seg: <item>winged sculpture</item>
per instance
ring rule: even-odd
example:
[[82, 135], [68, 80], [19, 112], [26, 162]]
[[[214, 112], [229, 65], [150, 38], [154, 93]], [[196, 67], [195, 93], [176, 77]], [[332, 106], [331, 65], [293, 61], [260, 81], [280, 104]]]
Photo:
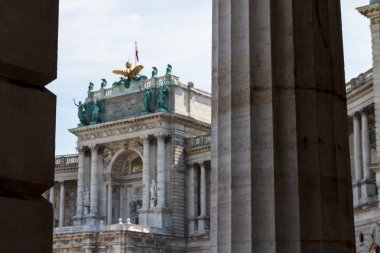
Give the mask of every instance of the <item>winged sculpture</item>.
[[121, 75], [129, 79], [135, 80], [137, 79], [139, 74], [144, 67], [141, 65], [139, 65], [135, 67], [132, 69], [132, 64], [129, 60], [126, 64], [126, 70], [114, 70], [113, 73], [116, 74]]

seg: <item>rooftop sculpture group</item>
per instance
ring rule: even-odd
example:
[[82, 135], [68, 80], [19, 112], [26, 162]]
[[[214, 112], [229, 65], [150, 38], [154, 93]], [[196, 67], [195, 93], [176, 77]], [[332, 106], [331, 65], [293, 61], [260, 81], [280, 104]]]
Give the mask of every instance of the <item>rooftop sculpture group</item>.
[[[150, 85], [143, 87], [139, 86], [139, 90], [143, 93], [143, 102], [145, 110], [143, 114], [153, 113], [154, 111], [159, 112], [168, 112], [168, 99], [170, 91], [169, 85], [161, 82], [159, 87], [151, 87]], [[80, 101], [77, 103], [73, 100], [78, 109], [78, 113], [77, 113], [80, 123], [78, 127], [101, 123], [101, 103], [98, 99], [94, 99], [90, 102], [82, 102]], [[132, 63], [128, 60], [126, 64], [126, 70], [114, 70], [113, 73], [122, 76], [119, 81], [113, 83], [111, 87], [123, 86], [127, 89], [130, 88], [131, 82], [134, 81], [138, 82], [142, 80], [147, 80], [146, 76], [140, 74], [143, 68], [142, 64], [132, 68]], [[151, 79], [157, 78], [158, 70], [156, 67], [152, 67]], [[101, 79], [100, 88], [102, 90], [106, 88], [107, 84], [107, 79]], [[166, 70], [166, 76], [171, 75], [172, 71], [172, 66], [168, 63]], [[88, 88], [89, 93], [93, 92], [95, 84], [90, 81]]]

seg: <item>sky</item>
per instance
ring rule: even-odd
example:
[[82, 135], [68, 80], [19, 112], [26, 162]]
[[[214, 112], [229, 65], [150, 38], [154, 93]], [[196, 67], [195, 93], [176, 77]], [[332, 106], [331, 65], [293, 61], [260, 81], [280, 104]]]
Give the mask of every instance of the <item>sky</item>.
[[[165, 73], [166, 66], [169, 62], [173, 67], [173, 74], [179, 76], [182, 83], [193, 82], [196, 88], [211, 92], [211, 56], [212, 0], [195, 0], [189, 1], [167, 0], [64, 0], [60, 2], [58, 56], [58, 78], [46, 87], [57, 95], [56, 146], [56, 155], [71, 154], [76, 153], [76, 137], [67, 130], [71, 128], [75, 128], [78, 124], [77, 109], [72, 100], [74, 99], [83, 101], [86, 97], [89, 82], [93, 82], [96, 90], [100, 88], [100, 79], [105, 78], [111, 84], [120, 78], [111, 72], [115, 69], [123, 69], [127, 60], [134, 62], [135, 41], [137, 40], [140, 62], [144, 67], [142, 74], [150, 76], [152, 66], [156, 66], [158, 70], [158, 76]], [[372, 64], [369, 24], [368, 19], [360, 15], [354, 8], [368, 4], [368, 0], [342, 0], [342, 11], [346, 77], [347, 81], [370, 68]]]

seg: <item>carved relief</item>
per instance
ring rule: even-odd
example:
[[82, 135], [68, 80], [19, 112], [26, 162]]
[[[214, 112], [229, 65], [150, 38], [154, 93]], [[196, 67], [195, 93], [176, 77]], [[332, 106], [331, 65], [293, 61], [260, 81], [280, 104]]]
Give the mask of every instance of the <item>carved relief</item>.
[[104, 168], [107, 168], [109, 166], [112, 159], [115, 153], [116, 152], [111, 149], [106, 147], [104, 150], [103, 156]]
[[156, 128], [161, 126], [161, 121], [156, 121], [158, 122], [150, 122], [137, 124], [130, 126], [126, 126], [110, 130], [106, 130], [95, 133], [91, 133], [85, 134], [79, 136], [80, 141], [92, 140], [95, 139], [100, 138], [104, 138], [110, 136], [115, 136], [124, 134], [129, 133], [131, 133], [143, 130]]

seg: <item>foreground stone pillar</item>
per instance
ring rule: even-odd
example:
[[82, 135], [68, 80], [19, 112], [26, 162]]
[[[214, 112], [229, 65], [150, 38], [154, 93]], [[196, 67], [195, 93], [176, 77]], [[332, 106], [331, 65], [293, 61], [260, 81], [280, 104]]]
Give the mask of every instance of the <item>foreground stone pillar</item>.
[[90, 186], [90, 214], [93, 216], [97, 216], [98, 212], [98, 187], [97, 168], [98, 148], [98, 146], [92, 146], [91, 149], [91, 174], [90, 181], [91, 179]]
[[[78, 172], [77, 191], [77, 203], [76, 216], [73, 218], [79, 219], [83, 217], [84, 213], [84, 175], [85, 177], [84, 165], [85, 153], [83, 147], [79, 147], [78, 150]], [[80, 221], [79, 224], [75, 224], [80, 226]]]
[[218, 155], [213, 155], [212, 168], [217, 174], [218, 191], [216, 204], [217, 218], [215, 222], [217, 233], [212, 232], [212, 243], [217, 242], [213, 252], [224, 253], [262, 252], [269, 253], [303, 253], [338, 252], [355, 253], [350, 167], [349, 160], [345, 90], [339, 1], [293, 0], [247, 1], [214, 0], [214, 36], [213, 55], [218, 58], [213, 60], [213, 106], [218, 106], [213, 111], [213, 137], [218, 137], [212, 144]]
[[63, 181], [61, 182], [60, 183], [60, 196], [59, 213], [59, 227], [63, 227], [65, 223], [64, 221], [65, 215], [65, 182]]
[[52, 205], [40, 195], [53, 186], [54, 171], [55, 127], [56, 96], [44, 87], [56, 78], [57, 60], [58, 14], [58, 1], [53, 0], [29, 1], [14, 0], [16, 1], [1, 1], [0, 13], [0, 92], [1, 96], [0, 105], [0, 113], [4, 119], [0, 125], [0, 131], [4, 133], [1, 139], [0, 198], [0, 236], [1, 252], [10, 252], [14, 253], [33, 252], [48, 253], [52, 252], [52, 238], [53, 218]]
[[166, 136], [162, 134], [158, 134], [160, 135], [157, 135], [157, 208], [161, 208], [165, 207], [166, 203], [165, 195], [166, 185], [165, 174], [166, 176], [165, 159], [165, 138]]

